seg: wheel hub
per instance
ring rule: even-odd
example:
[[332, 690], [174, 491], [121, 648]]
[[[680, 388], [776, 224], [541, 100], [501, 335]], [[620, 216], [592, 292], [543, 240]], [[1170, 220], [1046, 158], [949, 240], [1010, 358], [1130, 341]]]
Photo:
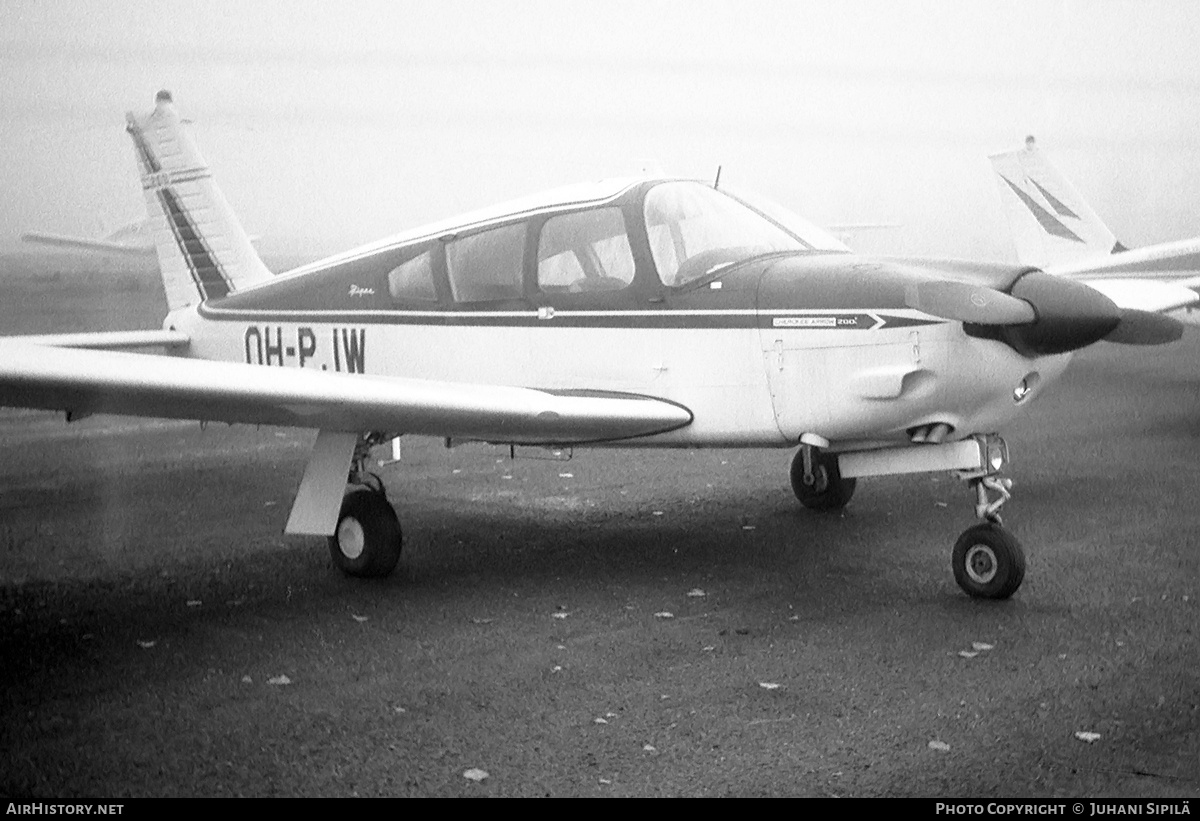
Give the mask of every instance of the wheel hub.
[[995, 578], [998, 568], [998, 562], [995, 554], [990, 547], [983, 545], [975, 545], [968, 550], [965, 559], [965, 567], [967, 574], [974, 583], [981, 584], [987, 584]]
[[348, 559], [353, 560], [361, 556], [365, 548], [366, 538], [362, 525], [355, 519], [351, 517], [346, 517], [339, 524], [337, 530], [337, 540], [339, 549]]

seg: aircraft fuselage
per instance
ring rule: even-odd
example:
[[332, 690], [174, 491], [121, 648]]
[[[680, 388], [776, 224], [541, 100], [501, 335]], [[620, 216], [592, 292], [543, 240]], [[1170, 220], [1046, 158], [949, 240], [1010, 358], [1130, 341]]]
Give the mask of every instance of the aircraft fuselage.
[[[1069, 355], [1030, 358], [993, 339], [968, 335], [963, 326], [908, 307], [905, 293], [914, 282], [951, 278], [1004, 290], [1026, 269], [997, 265], [869, 259], [818, 247], [764, 253], [721, 264], [675, 285], [661, 269], [671, 264], [667, 234], [652, 248], [653, 225], [644, 200], [655, 183], [642, 181], [610, 196], [417, 232], [402, 240], [317, 263], [268, 283], [173, 314], [166, 323], [192, 338], [191, 356], [257, 365], [437, 380], [452, 374], [456, 381], [570, 391], [585, 373], [592, 390], [649, 395], [679, 403], [694, 413], [692, 425], [625, 443], [650, 446], [790, 446], [805, 432], [843, 443], [901, 439], [913, 428], [942, 422], [961, 434], [996, 429], [1017, 411], [1013, 389], [1035, 371], [1034, 392], [1063, 371]], [[480, 238], [493, 258], [503, 258], [505, 232], [514, 237], [512, 274], [482, 273], [478, 283], [454, 281], [458, 242]], [[558, 226], [573, 220], [584, 226], [573, 233]]]

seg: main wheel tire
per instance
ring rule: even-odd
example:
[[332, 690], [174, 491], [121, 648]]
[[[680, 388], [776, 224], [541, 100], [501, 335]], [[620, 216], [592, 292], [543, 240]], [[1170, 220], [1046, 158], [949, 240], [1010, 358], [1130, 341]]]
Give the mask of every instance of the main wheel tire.
[[845, 479], [841, 476], [836, 455], [819, 449], [813, 449], [813, 469], [816, 480], [813, 485], [805, 485], [804, 478], [803, 448], [795, 454], [791, 464], [790, 479], [794, 494], [804, 507], [814, 510], [823, 511], [837, 510], [845, 507], [854, 495], [857, 483], [855, 478]]
[[1011, 597], [1021, 585], [1024, 577], [1026, 564], [1023, 549], [1014, 535], [995, 523], [980, 523], [964, 531], [957, 540], [952, 553], [952, 564], [955, 580], [963, 591], [975, 598], [1003, 599]]
[[402, 548], [402, 534], [398, 517], [383, 492], [372, 489], [358, 489], [345, 496], [334, 535], [328, 539], [331, 556], [336, 566], [346, 574], [359, 577], [383, 577], [389, 575], [398, 563]]

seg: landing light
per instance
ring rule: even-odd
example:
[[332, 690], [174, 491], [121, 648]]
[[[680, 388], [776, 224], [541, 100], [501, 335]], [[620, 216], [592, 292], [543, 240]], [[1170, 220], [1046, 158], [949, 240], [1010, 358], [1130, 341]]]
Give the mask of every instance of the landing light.
[[1008, 456], [1006, 443], [998, 437], [992, 436], [987, 437], [987, 461], [988, 465], [993, 472], [997, 472], [1001, 470], [1007, 461]]
[[1015, 388], [1013, 392], [1013, 399], [1014, 403], [1020, 404], [1028, 398], [1040, 379], [1040, 375], [1036, 372], [1031, 372], [1025, 376]]

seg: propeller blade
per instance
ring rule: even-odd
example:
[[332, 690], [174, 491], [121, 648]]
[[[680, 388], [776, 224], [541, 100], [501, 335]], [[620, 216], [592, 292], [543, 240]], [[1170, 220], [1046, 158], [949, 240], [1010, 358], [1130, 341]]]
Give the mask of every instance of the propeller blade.
[[912, 283], [906, 288], [905, 303], [908, 307], [936, 316], [972, 324], [998, 326], [1033, 324], [1037, 317], [1033, 307], [1026, 301], [985, 286], [945, 280]]
[[1163, 314], [1133, 309], [1126, 309], [1122, 311], [1120, 324], [1103, 338], [1107, 341], [1120, 344], [1137, 345], [1156, 345], [1169, 343], [1180, 339], [1184, 330], [1184, 323]]

